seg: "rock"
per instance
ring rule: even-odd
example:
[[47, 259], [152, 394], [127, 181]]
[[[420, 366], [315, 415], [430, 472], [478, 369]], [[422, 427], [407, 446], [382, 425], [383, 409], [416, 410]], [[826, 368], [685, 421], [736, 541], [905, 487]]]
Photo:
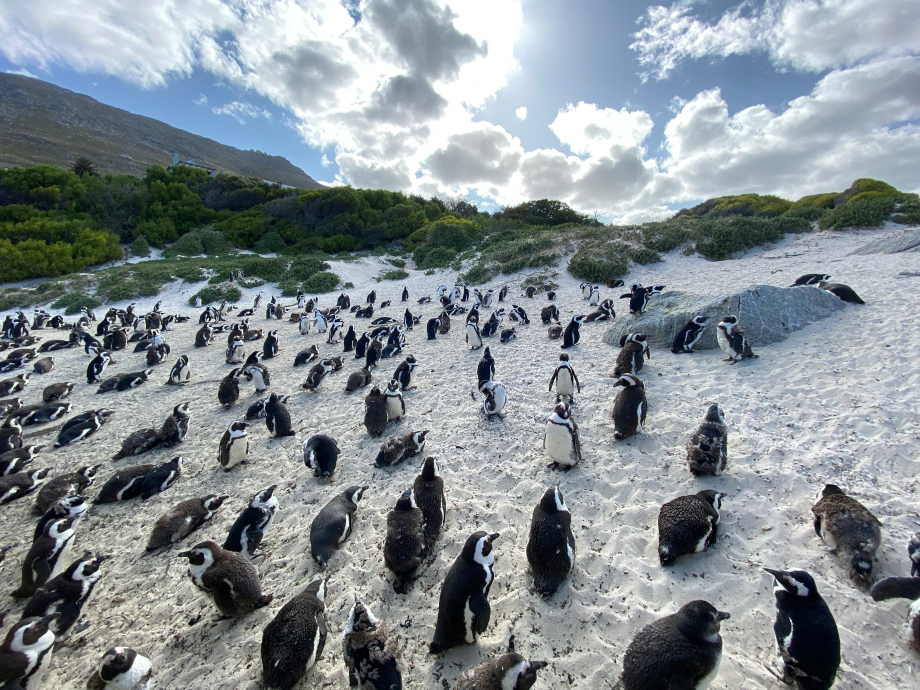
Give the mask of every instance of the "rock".
[[851, 255], [865, 255], [878, 253], [891, 254], [905, 252], [920, 252], [920, 229], [916, 228], [912, 228], [895, 235], [873, 241], [854, 251]]
[[670, 349], [675, 333], [695, 315], [705, 315], [709, 317], [706, 328], [695, 350], [717, 349], [716, 328], [723, 315], [734, 314], [739, 317], [740, 325], [756, 352], [757, 346], [782, 341], [791, 333], [846, 308], [846, 304], [834, 295], [812, 286], [789, 288], [760, 285], [739, 292], [725, 293], [716, 296], [667, 291], [650, 299], [648, 309], [640, 316], [620, 315], [603, 337], [603, 341], [618, 348], [621, 336], [632, 331], [645, 333], [653, 347]]

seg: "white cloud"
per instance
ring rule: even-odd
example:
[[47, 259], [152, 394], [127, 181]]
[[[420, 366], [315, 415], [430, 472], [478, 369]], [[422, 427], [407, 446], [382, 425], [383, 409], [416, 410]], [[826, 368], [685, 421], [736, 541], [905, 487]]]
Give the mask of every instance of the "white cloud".
[[261, 117], [269, 121], [273, 119], [272, 115], [268, 110], [259, 108], [245, 101], [234, 101], [223, 105], [211, 108], [212, 112], [218, 115], [226, 115], [235, 119], [241, 124], [246, 124], [246, 118], [251, 119], [255, 119]]
[[6, 73], [30, 77], [31, 78], [40, 78], [34, 74], [27, 69], [22, 68], [15, 70], [6, 70]]
[[527, 107], [522, 106], [515, 110], [515, 114], [517, 118], [523, 121], [527, 119], [528, 111]]
[[616, 110], [608, 108], [600, 109], [594, 104], [581, 102], [576, 105], [569, 104], [559, 112], [550, 127], [554, 134], [576, 154], [598, 156], [608, 155], [611, 147], [628, 147], [637, 146], [642, 143], [652, 130], [653, 122], [650, 116], [643, 111]]
[[208, 106], [208, 99], [206, 95], [201, 92], [198, 97], [193, 100], [193, 103], [200, 106]]
[[817, 72], [852, 65], [881, 56], [902, 56], [920, 52], [920, 0], [767, 0], [759, 4], [745, 2], [727, 11], [713, 24], [692, 16], [693, 4], [692, 0], [680, 0], [669, 7], [653, 6], [647, 9], [630, 47], [638, 53], [643, 77], [665, 78], [685, 60], [765, 52], [778, 67]]

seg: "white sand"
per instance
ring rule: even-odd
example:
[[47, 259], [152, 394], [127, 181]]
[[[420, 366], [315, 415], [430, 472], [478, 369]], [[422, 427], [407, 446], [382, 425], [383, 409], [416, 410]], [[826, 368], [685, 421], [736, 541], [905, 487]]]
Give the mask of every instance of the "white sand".
[[[133, 391], [100, 395], [84, 381], [88, 358], [80, 349], [54, 353], [59, 366], [26, 388], [26, 403], [35, 402], [47, 382], [76, 380], [74, 414], [103, 405], [119, 413], [88, 442], [41, 454], [33, 465], [65, 472], [86, 464], [105, 463], [91, 497], [115, 468], [185, 456], [188, 468], [172, 488], [148, 501], [93, 507], [78, 533], [74, 555], [85, 549], [114, 555], [83, 616], [92, 626], [54, 656], [45, 688], [79, 688], [110, 645], [130, 645], [153, 660], [159, 688], [259, 688], [261, 631], [286, 601], [321, 573], [309, 555], [308, 525], [320, 507], [351, 484], [369, 485], [351, 537], [330, 562], [327, 606], [330, 634], [324, 655], [302, 687], [345, 687], [348, 678], [341, 656], [341, 634], [355, 592], [398, 634], [406, 688], [453, 688], [461, 670], [504, 651], [512, 633], [520, 653], [552, 663], [540, 673], [536, 688], [613, 687], [625, 649], [640, 627], [694, 599], [707, 599], [733, 616], [723, 624], [724, 659], [713, 689], [782, 688], [763, 666], [772, 661], [774, 604], [770, 579], [759, 567], [800, 566], [813, 574], [840, 627], [843, 661], [835, 688], [914, 688], [920, 664], [904, 643], [905, 602], [874, 603], [852, 585], [813, 531], [810, 507], [824, 483], [838, 483], [871, 509], [884, 524], [879, 574], [908, 575], [906, 540], [920, 528], [918, 501], [920, 278], [896, 278], [899, 271], [920, 271], [920, 253], [847, 257], [852, 249], [891, 230], [817, 234], [796, 237], [738, 260], [716, 263], [672, 253], [664, 263], [636, 269], [625, 280], [706, 294], [758, 284], [788, 285], [802, 272], [827, 272], [855, 289], [868, 302], [798, 332], [782, 343], [754, 348], [761, 358], [729, 367], [718, 350], [678, 357], [657, 349], [643, 371], [650, 407], [645, 434], [615, 443], [610, 415], [616, 389], [607, 375], [618, 351], [599, 340], [608, 326], [588, 323], [570, 357], [583, 386], [574, 415], [581, 429], [584, 463], [565, 474], [548, 468], [540, 446], [554, 396], [546, 390], [560, 351], [538, 321], [545, 298], [518, 298], [519, 277], [508, 277], [513, 302], [526, 308], [532, 321], [510, 345], [488, 340], [510, 400], [503, 420], [483, 418], [475, 388], [479, 352], [467, 349], [460, 316], [448, 335], [429, 343], [422, 328], [410, 333], [407, 350], [421, 361], [416, 390], [406, 393], [407, 419], [389, 426], [387, 434], [429, 428], [427, 451], [439, 457], [448, 494], [448, 523], [432, 562], [422, 569], [408, 595], [395, 595], [381, 554], [387, 513], [418, 472], [421, 457], [385, 471], [371, 467], [381, 441], [369, 437], [363, 426], [363, 395], [343, 393], [346, 377], [360, 365], [352, 358], [313, 395], [299, 390], [307, 369], [290, 367], [296, 352], [315, 342], [324, 356], [342, 352], [319, 335], [300, 336], [294, 323], [265, 320], [261, 309], [251, 321], [256, 328], [279, 328], [284, 355], [268, 362], [275, 392], [290, 393], [297, 437], [271, 441], [263, 423], [251, 426], [251, 462], [224, 474], [215, 458], [221, 433], [256, 399], [250, 384], [231, 413], [219, 407], [217, 384], [226, 371], [223, 336], [207, 349], [192, 348], [198, 313], [184, 302], [199, 286], [176, 284], [163, 296], [165, 310], [195, 317], [166, 335], [174, 352], [149, 383]], [[256, 565], [275, 602], [238, 620], [213, 623], [217, 609], [191, 584], [178, 552], [208, 538], [221, 542], [253, 493], [277, 482], [281, 508]], [[427, 655], [442, 579], [468, 535], [479, 529], [501, 532], [491, 593], [492, 622], [479, 644], [451, 650], [438, 659]], [[559, 481], [572, 514], [578, 554], [575, 571], [554, 597], [545, 601], [531, 591], [525, 556], [531, 511], [547, 486]], [[658, 563], [656, 517], [661, 503], [706, 487], [727, 491], [718, 543], [708, 552], [663, 569]], [[180, 500], [211, 492], [232, 496], [213, 520], [180, 544], [148, 557], [142, 553], [154, 519]], [[357, 287], [349, 291], [356, 304], [372, 289], [394, 304], [380, 314], [401, 317], [401, 287], [409, 285], [412, 312], [434, 317], [438, 307], [413, 301], [456, 278], [448, 272], [427, 277], [416, 271], [404, 282], [373, 283], [383, 265], [371, 260], [332, 268]], [[686, 468], [684, 445], [711, 400], [721, 402], [730, 426], [729, 466], [722, 478], [694, 479]], [[158, 425], [180, 400], [192, 401], [192, 427], [185, 445], [115, 462], [109, 460], [127, 434], [142, 426]], [[29, 498], [0, 508], [4, 543], [13, 545], [0, 572], [0, 592], [13, 591], [34, 525]], [[334, 435], [343, 453], [331, 482], [315, 480], [302, 464], [301, 443], [317, 431]], [[588, 311], [573, 278], [562, 272], [557, 300], [564, 319]], [[185, 352], [191, 359], [194, 381], [183, 388], [161, 385], [177, 356]], [[143, 355], [125, 352], [107, 373], [145, 369]], [[400, 360], [382, 362], [374, 381], [384, 385]], [[369, 322], [346, 317], [361, 333]], [[15, 603], [6, 627], [23, 608]]]

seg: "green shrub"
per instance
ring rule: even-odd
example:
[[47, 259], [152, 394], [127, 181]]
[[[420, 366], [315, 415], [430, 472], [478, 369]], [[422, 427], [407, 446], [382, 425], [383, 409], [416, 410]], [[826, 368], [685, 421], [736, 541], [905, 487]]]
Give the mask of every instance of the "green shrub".
[[460, 275], [461, 280], [466, 284], [471, 285], [480, 285], [492, 279], [498, 272], [496, 267], [492, 265], [487, 265], [483, 263], [478, 263], [470, 268], [466, 273]]
[[164, 249], [163, 254], [164, 257], [174, 257], [179, 255], [186, 256], [196, 256], [204, 254], [204, 248], [200, 236], [196, 233], [187, 233], [180, 238], [174, 243]]
[[313, 257], [298, 257], [292, 261], [282, 277], [285, 280], [305, 281], [315, 274], [330, 269], [329, 264]]
[[829, 209], [817, 206], [813, 206], [803, 205], [804, 206], [793, 207], [782, 216], [785, 218], [800, 218], [811, 222], [822, 219], [829, 211]]
[[340, 281], [339, 275], [329, 272], [320, 272], [313, 275], [302, 284], [302, 289], [305, 293], [312, 294], [324, 293], [332, 291], [336, 289]]
[[645, 247], [654, 251], [666, 253], [680, 247], [689, 240], [690, 234], [687, 227], [690, 222], [666, 221], [647, 223], [642, 226], [642, 242]]
[[405, 260], [397, 258], [389, 258], [388, 261], [391, 265], [395, 266], [400, 269], [405, 268], [406, 264]]
[[287, 247], [286, 243], [279, 233], [275, 231], [265, 233], [254, 245], [253, 249], [256, 253], [261, 254], [276, 253], [281, 251]]
[[619, 278], [625, 275], [628, 271], [629, 264], [625, 254], [614, 251], [607, 252], [597, 251], [597, 247], [591, 247], [585, 244], [570, 259], [567, 267], [572, 276], [594, 283], [602, 283], [610, 279]]
[[858, 199], [850, 201], [829, 211], [819, 222], [819, 226], [823, 229], [829, 228], [840, 229], [855, 227], [879, 227], [890, 217], [896, 206], [897, 198], [889, 196], [881, 196]]
[[399, 280], [407, 278], [410, 274], [406, 271], [401, 268], [389, 271], [388, 271], [380, 278], [383, 280]]
[[656, 251], [646, 248], [640, 248], [638, 249], [631, 249], [629, 252], [629, 258], [633, 260], [636, 264], [646, 265], [651, 263], [662, 262], [663, 260], [660, 254]]
[[194, 306], [196, 297], [200, 297], [202, 304], [220, 303], [224, 299], [231, 303], [238, 302], [242, 297], [242, 292], [235, 286], [230, 285], [225, 287], [213, 286], [208, 286], [200, 290], [189, 298], [188, 303]]
[[65, 314], [70, 315], [79, 313], [82, 306], [92, 309], [101, 306], [102, 302], [95, 297], [81, 292], [71, 292], [62, 296], [54, 302], [51, 306], [56, 309], [65, 309]]
[[913, 225], [920, 224], [920, 199], [915, 195], [910, 195], [902, 202], [897, 210], [899, 213], [893, 216], [892, 220], [897, 223], [902, 224]]
[[[417, 266], [421, 269], [436, 268], [446, 268], [456, 257], [456, 251], [447, 247], [430, 247], [426, 246], [423, 251], [422, 247], [416, 251], [417, 258], [416, 259]], [[420, 252], [422, 256], [418, 256]]]
[[343, 285], [343, 289], [353, 289], [354, 287], [354, 285], [351, 281], [347, 282]]
[[143, 235], [139, 235], [132, 243], [130, 247], [130, 251], [133, 256], [142, 257], [146, 257], [150, 255], [151, 251], [150, 247], [146, 239]]

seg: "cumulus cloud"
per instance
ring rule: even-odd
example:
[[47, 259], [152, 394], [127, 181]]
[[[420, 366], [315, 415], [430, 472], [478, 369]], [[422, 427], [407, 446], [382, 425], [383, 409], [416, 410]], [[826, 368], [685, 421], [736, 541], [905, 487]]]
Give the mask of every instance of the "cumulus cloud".
[[650, 134], [654, 124], [650, 116], [644, 111], [631, 111], [606, 108], [600, 109], [594, 104], [581, 102], [576, 105], [570, 104], [560, 111], [549, 127], [562, 143], [568, 145], [572, 152], [581, 155], [601, 156], [608, 155], [612, 146], [623, 147], [637, 146]]
[[234, 101], [220, 106], [211, 108], [212, 112], [218, 115], [226, 115], [235, 119], [241, 124], [245, 124], [247, 119], [255, 119], [261, 117], [270, 121], [273, 119], [272, 115], [268, 110], [259, 108], [245, 101]]
[[425, 163], [437, 179], [448, 185], [507, 184], [518, 167], [523, 152], [519, 140], [510, 136], [503, 128], [483, 123], [477, 129], [450, 136], [445, 147], [437, 150], [426, 159]]
[[526, 120], [528, 113], [528, 109], [523, 106], [516, 109], [515, 112], [516, 117], [522, 121]]

